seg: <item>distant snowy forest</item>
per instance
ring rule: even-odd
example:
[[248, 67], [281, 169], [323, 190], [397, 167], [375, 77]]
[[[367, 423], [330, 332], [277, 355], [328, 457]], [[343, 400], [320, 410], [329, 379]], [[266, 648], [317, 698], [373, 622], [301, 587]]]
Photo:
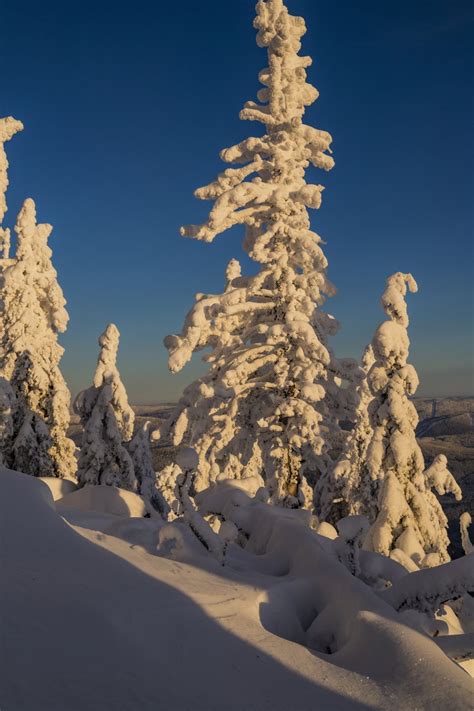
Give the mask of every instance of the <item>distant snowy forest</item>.
[[[178, 561], [265, 588], [268, 597], [258, 622], [273, 634], [372, 680], [378, 688], [390, 683], [390, 659], [404, 649], [403, 680], [392, 688], [392, 700], [406, 708], [471, 708], [469, 673], [474, 672], [474, 548], [469, 537], [470, 513], [464, 510], [459, 520], [463, 554], [451, 561], [447, 519], [439, 497], [449, 496], [461, 503], [463, 494], [442, 451], [427, 466], [415, 434], [419, 419], [413, 400], [419, 376], [410, 362], [408, 295], [417, 293], [417, 283], [410, 273], [381, 274], [381, 305], [385, 315], [359, 362], [336, 356], [329, 343], [340, 325], [324, 308], [335, 289], [326, 276], [327, 262], [321, 237], [311, 229], [309, 210], [320, 209], [324, 186], [305, 181], [309, 165], [328, 171], [334, 167], [329, 133], [303, 123], [305, 109], [318, 98], [318, 90], [306, 80], [311, 58], [300, 54], [305, 20], [290, 15], [282, 0], [259, 0], [256, 9], [257, 45], [267, 51], [267, 66], [260, 71], [257, 101], [247, 101], [239, 118], [261, 124], [263, 131], [221, 151], [221, 159], [230, 166], [194, 194], [212, 204], [205, 224], [182, 227], [182, 236], [209, 243], [234, 225], [243, 225], [245, 253], [259, 266], [256, 275], [246, 276], [235, 258], [225, 268], [222, 294], [198, 293], [179, 334], [166, 336], [170, 372], [180, 372], [196, 352], [203, 351], [208, 371], [185, 389], [179, 402], [156, 427], [145, 421], [138, 426], [116, 363], [120, 333], [114, 324], [105, 325], [91, 386], [72, 399], [59, 367], [63, 351], [58, 339], [69, 323], [65, 300], [52, 259], [50, 224], [37, 224], [35, 201], [26, 199], [16, 220], [14, 254], [9, 229], [1, 226], [0, 425], [1, 498], [24, 496], [25, 508], [48, 530], [62, 517], [74, 531], [89, 530], [142, 547], [145, 559]], [[24, 128], [19, 119], [0, 118], [0, 225], [4, 224], [8, 178], [7, 143]], [[170, 445], [172, 458], [156, 472], [151, 447]], [[358, 690], [359, 700], [373, 708], [386, 708], [375, 692]], [[4, 709], [22, 708], [17, 691], [8, 688]], [[80, 448], [71, 438], [71, 409], [81, 426]], [[39, 489], [56, 502], [54, 513], [43, 511]], [[305, 699], [292, 696], [294, 710], [310, 708]], [[207, 708], [190, 697], [181, 708]], [[119, 708], [149, 708], [143, 701]], [[63, 708], [77, 708], [65, 694]], [[239, 707], [223, 700], [221, 709]], [[380, 660], [371, 657], [380, 644]]]

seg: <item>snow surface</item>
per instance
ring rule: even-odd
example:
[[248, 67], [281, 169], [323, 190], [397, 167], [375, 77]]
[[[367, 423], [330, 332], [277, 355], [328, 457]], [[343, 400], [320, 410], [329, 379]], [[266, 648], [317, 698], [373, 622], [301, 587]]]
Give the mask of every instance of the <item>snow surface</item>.
[[[182, 523], [161, 524], [154, 519], [134, 519], [71, 509], [72, 526], [63, 507], [59, 516], [47, 487], [39, 479], [3, 469], [0, 473], [0, 535], [2, 542], [2, 577], [9, 582], [1, 588], [2, 629], [1, 644], [1, 707], [7, 711], [118, 711], [166, 709], [170, 711], [308, 711], [316, 709], [470, 709], [473, 689], [468, 675], [447, 658], [432, 640], [400, 622], [394, 610], [327, 553], [331, 541], [313, 533], [295, 512], [257, 504], [250, 508], [242, 505], [246, 493], [235, 489], [213, 492], [228, 509], [241, 510], [242, 525], [250, 530], [258, 520], [246, 551], [230, 544], [225, 567], [217, 563]], [[322, 652], [320, 646], [335, 649], [333, 654]], [[333, 628], [337, 639], [327, 633]]]

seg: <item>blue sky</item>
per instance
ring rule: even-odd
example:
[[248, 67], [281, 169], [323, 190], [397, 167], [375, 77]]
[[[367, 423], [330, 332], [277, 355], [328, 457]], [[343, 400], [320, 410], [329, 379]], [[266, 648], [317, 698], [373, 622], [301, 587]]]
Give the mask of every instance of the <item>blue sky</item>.
[[[11, 168], [6, 223], [11, 225], [24, 197], [36, 199], [39, 219], [55, 226], [50, 241], [71, 317], [68, 331], [61, 339], [66, 349], [62, 368], [73, 393], [90, 383], [97, 358], [97, 337], [110, 320], [117, 324], [122, 334], [119, 365], [132, 402], [171, 401], [204, 367], [198, 357], [178, 376], [168, 374], [163, 336], [179, 330], [196, 292], [221, 291], [226, 263], [236, 255], [248, 270], [254, 268], [242, 255], [240, 230], [219, 236], [211, 246], [179, 237], [179, 225], [203, 220], [210, 203], [196, 201], [192, 190], [211, 181], [222, 168], [218, 151], [262, 130], [259, 125], [237, 119], [244, 101], [256, 98], [258, 72], [265, 64], [265, 52], [255, 45], [253, 0], [181, 0], [173, 3], [45, 0], [19, 3], [2, 3], [0, 34], [0, 115], [13, 115], [25, 123], [25, 130], [7, 145]], [[409, 296], [411, 358], [421, 377], [420, 395], [471, 394], [473, 345], [472, 238], [473, 229], [472, 78], [473, 5], [467, 0], [401, 0], [381, 3], [377, 0], [287, 0], [291, 13], [304, 15], [308, 28], [303, 50], [314, 58], [309, 80], [319, 88], [320, 98], [307, 113], [307, 122], [332, 133], [336, 169], [311, 176], [326, 186], [321, 211], [313, 213], [313, 227], [325, 240], [331, 278], [339, 292], [326, 306], [342, 323], [342, 332], [331, 342], [338, 355], [359, 357], [383, 316], [379, 303], [386, 276], [396, 270], [411, 271], [419, 283], [420, 293]]]

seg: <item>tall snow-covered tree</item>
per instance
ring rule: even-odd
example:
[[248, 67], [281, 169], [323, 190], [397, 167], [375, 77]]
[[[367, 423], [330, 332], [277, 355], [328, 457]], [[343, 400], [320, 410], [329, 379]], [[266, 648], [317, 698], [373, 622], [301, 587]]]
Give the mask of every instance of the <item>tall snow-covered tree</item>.
[[50, 260], [52, 254], [46, 242], [52, 230], [50, 225], [36, 224], [36, 211], [34, 201], [27, 198], [18, 216], [15, 230], [17, 234], [17, 247], [15, 259], [4, 268], [2, 276], [2, 329], [0, 343], [0, 375], [10, 382], [16, 398], [13, 416], [13, 433], [3, 454], [10, 467], [36, 476], [72, 477], [76, 471], [75, 446], [66, 434], [70, 421], [70, 395], [59, 366], [63, 351], [58, 342], [58, 334], [66, 329], [68, 317], [64, 307], [65, 302]]
[[453, 493], [457, 499], [461, 499], [461, 491], [447, 468], [445, 455], [438, 457], [426, 471], [423, 456], [415, 435], [418, 418], [416, 409], [410, 398], [416, 391], [419, 381], [414, 367], [408, 363], [409, 343], [407, 329], [409, 322], [405, 298], [407, 291], [417, 292], [417, 284], [411, 275], [398, 272], [388, 278], [382, 301], [383, 308], [389, 318], [378, 327], [371, 344], [375, 360], [368, 374], [368, 383], [374, 399], [369, 404], [369, 418], [372, 431], [365, 462], [361, 467], [355, 458], [348, 463], [348, 471], [354, 463], [360, 477], [351, 478], [346, 494], [353, 502], [351, 508], [366, 515], [372, 524], [364, 543], [365, 548], [402, 560], [406, 555], [421, 567], [428, 567], [449, 561], [448, 549], [447, 520], [433, 488], [440, 494]]
[[79, 458], [77, 475], [79, 484], [107, 485], [116, 486], [133, 491], [137, 491], [137, 481], [135, 476], [133, 462], [126, 445], [132, 437], [134, 425], [134, 413], [128, 402], [127, 394], [116, 364], [120, 333], [114, 324], [109, 324], [99, 339], [100, 352], [92, 386], [78, 394], [74, 402], [74, 410], [79, 416], [84, 429], [82, 445]]
[[3, 259], [8, 259], [10, 248], [10, 230], [2, 227], [4, 216], [7, 210], [7, 205], [5, 197], [6, 192], [9, 183], [8, 178], [8, 168], [9, 164], [5, 150], [4, 144], [12, 138], [17, 133], [23, 130], [23, 124], [12, 117], [0, 118], [0, 251]]
[[306, 30], [303, 18], [291, 16], [281, 0], [260, 0], [256, 7], [257, 44], [267, 49], [268, 65], [258, 76], [264, 87], [257, 93], [260, 104], [249, 100], [240, 114], [242, 120], [256, 120], [265, 126], [264, 136], [249, 138], [221, 152], [224, 162], [244, 166], [225, 169], [216, 181], [195, 191], [196, 197], [215, 201], [204, 225], [182, 227], [182, 235], [209, 242], [234, 225], [245, 225], [244, 251], [261, 266], [257, 276], [241, 277], [240, 266], [234, 259], [228, 267], [226, 291], [219, 295], [198, 295], [180, 335], [166, 337], [171, 372], [180, 371], [195, 352], [210, 346], [211, 352], [205, 358], [210, 365], [209, 373], [187, 389], [167, 427], [177, 444], [190, 444], [200, 456], [193, 487], [199, 491], [220, 478], [262, 477], [274, 501], [291, 506], [312, 504], [312, 491], [306, 479], [313, 483], [329, 462], [328, 453], [338, 429], [338, 421], [347, 416], [345, 384], [353, 375], [353, 361], [337, 362], [328, 346], [327, 338], [337, 330], [337, 322], [319, 308], [335, 290], [326, 277], [327, 260], [320, 246], [321, 238], [310, 229], [308, 210], [320, 208], [323, 186], [306, 182], [305, 173], [310, 164], [328, 171], [335, 165], [330, 153], [331, 135], [302, 123], [305, 109], [319, 97], [316, 89], [306, 81], [306, 70], [312, 59], [299, 55], [300, 41]]

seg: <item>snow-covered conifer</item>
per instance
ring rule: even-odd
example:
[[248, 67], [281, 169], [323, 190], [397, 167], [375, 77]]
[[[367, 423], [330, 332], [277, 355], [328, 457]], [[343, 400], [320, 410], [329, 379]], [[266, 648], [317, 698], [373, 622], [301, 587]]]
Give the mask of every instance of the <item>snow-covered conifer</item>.
[[[64, 308], [65, 302], [50, 261], [51, 251], [46, 243], [52, 227], [36, 223], [36, 210], [33, 200], [29, 199], [24, 202], [16, 223], [17, 241], [16, 258], [3, 270], [2, 279], [2, 330], [0, 344], [0, 374], [9, 381], [16, 396], [10, 452], [4, 453], [10, 467], [37, 476], [71, 477], [76, 471], [75, 446], [66, 434], [70, 421], [70, 395], [59, 366], [63, 351], [57, 340], [59, 332], [66, 330], [67, 314]], [[50, 316], [58, 311], [62, 314], [60, 320]], [[47, 295], [55, 293], [56, 301], [50, 301]], [[43, 287], [45, 280], [50, 284], [46, 292]]]
[[[412, 275], [398, 272], [388, 278], [381, 304], [390, 319], [379, 325], [372, 342], [375, 360], [368, 375], [369, 386], [374, 398], [369, 407], [372, 435], [367, 451], [366, 475], [377, 484], [377, 512], [374, 520], [372, 503], [365, 511], [361, 501], [358, 513], [366, 513], [372, 524], [364, 543], [365, 548], [387, 555], [399, 549], [422, 567], [428, 567], [449, 561], [447, 527], [447, 520], [432, 487], [440, 494], [452, 491], [458, 500], [461, 496], [460, 489], [447, 469], [445, 457], [438, 457], [425, 472], [423, 456], [415, 436], [418, 417], [414, 404], [409, 400], [418, 387], [418, 376], [413, 366], [407, 363], [409, 344], [407, 329], [409, 323], [405, 298], [407, 286], [412, 293], [418, 290]], [[366, 496], [368, 486], [364, 483], [355, 495]]]
[[150, 422], [148, 421], [139, 427], [127, 446], [128, 451], [132, 459], [137, 484], [140, 494], [156, 508], [158, 509], [160, 499], [156, 487], [156, 475], [153, 464], [150, 443]]
[[23, 124], [12, 117], [0, 118], [0, 250], [3, 259], [9, 259], [10, 241], [10, 231], [2, 226], [4, 216], [7, 210], [7, 205], [5, 195], [9, 183], [8, 178], [8, 161], [4, 146], [4, 144], [12, 138], [17, 133], [23, 129]]
[[365, 350], [362, 360], [362, 367], [365, 377], [361, 379], [356, 392], [358, 403], [355, 413], [355, 424], [345, 441], [342, 453], [336, 463], [329, 467], [317, 483], [315, 491], [315, 504], [317, 513], [321, 520], [336, 523], [342, 518], [364, 514], [373, 520], [377, 510], [377, 495], [376, 484], [367, 470], [367, 452], [373, 433], [369, 412], [369, 405], [373, 398], [367, 379], [367, 375], [374, 362], [373, 346], [369, 345]]
[[109, 324], [99, 339], [100, 352], [92, 386], [78, 394], [74, 402], [74, 410], [79, 416], [84, 429], [82, 445], [79, 458], [77, 475], [79, 484], [112, 485], [133, 491], [137, 491], [137, 485], [132, 458], [127, 450], [126, 443], [132, 438], [134, 423], [134, 413], [128, 402], [126, 391], [120, 377], [116, 362], [120, 334], [115, 324]]
[[338, 421], [347, 416], [344, 388], [354, 369], [353, 361], [337, 362], [326, 341], [337, 329], [337, 322], [319, 308], [335, 290], [326, 277], [327, 260], [320, 246], [321, 238], [310, 229], [308, 210], [320, 208], [323, 186], [305, 182], [305, 172], [310, 164], [328, 171], [335, 164], [330, 154], [331, 135], [302, 123], [304, 110], [318, 98], [318, 91], [306, 81], [306, 70], [312, 59], [298, 55], [306, 28], [303, 18], [291, 16], [281, 0], [260, 0], [256, 7], [257, 44], [267, 49], [268, 66], [258, 75], [263, 87], [258, 93], [259, 103], [247, 102], [239, 117], [244, 120], [257, 120], [265, 126], [264, 136], [248, 138], [220, 153], [224, 162], [244, 166], [227, 168], [216, 181], [195, 191], [198, 198], [215, 201], [204, 225], [181, 228], [183, 235], [209, 242], [234, 225], [245, 225], [244, 251], [261, 266], [257, 276], [242, 277], [239, 263], [233, 259], [228, 268], [226, 291], [219, 295], [198, 295], [181, 334], [166, 338], [171, 372], [180, 371], [195, 352], [210, 346], [209, 373], [188, 388], [169, 423], [176, 444], [190, 444], [199, 454], [199, 465], [193, 485], [199, 491], [218, 479], [261, 476], [274, 501], [291, 506], [312, 506], [312, 491], [305, 478], [313, 483], [326, 466], [333, 435], [338, 431]]

